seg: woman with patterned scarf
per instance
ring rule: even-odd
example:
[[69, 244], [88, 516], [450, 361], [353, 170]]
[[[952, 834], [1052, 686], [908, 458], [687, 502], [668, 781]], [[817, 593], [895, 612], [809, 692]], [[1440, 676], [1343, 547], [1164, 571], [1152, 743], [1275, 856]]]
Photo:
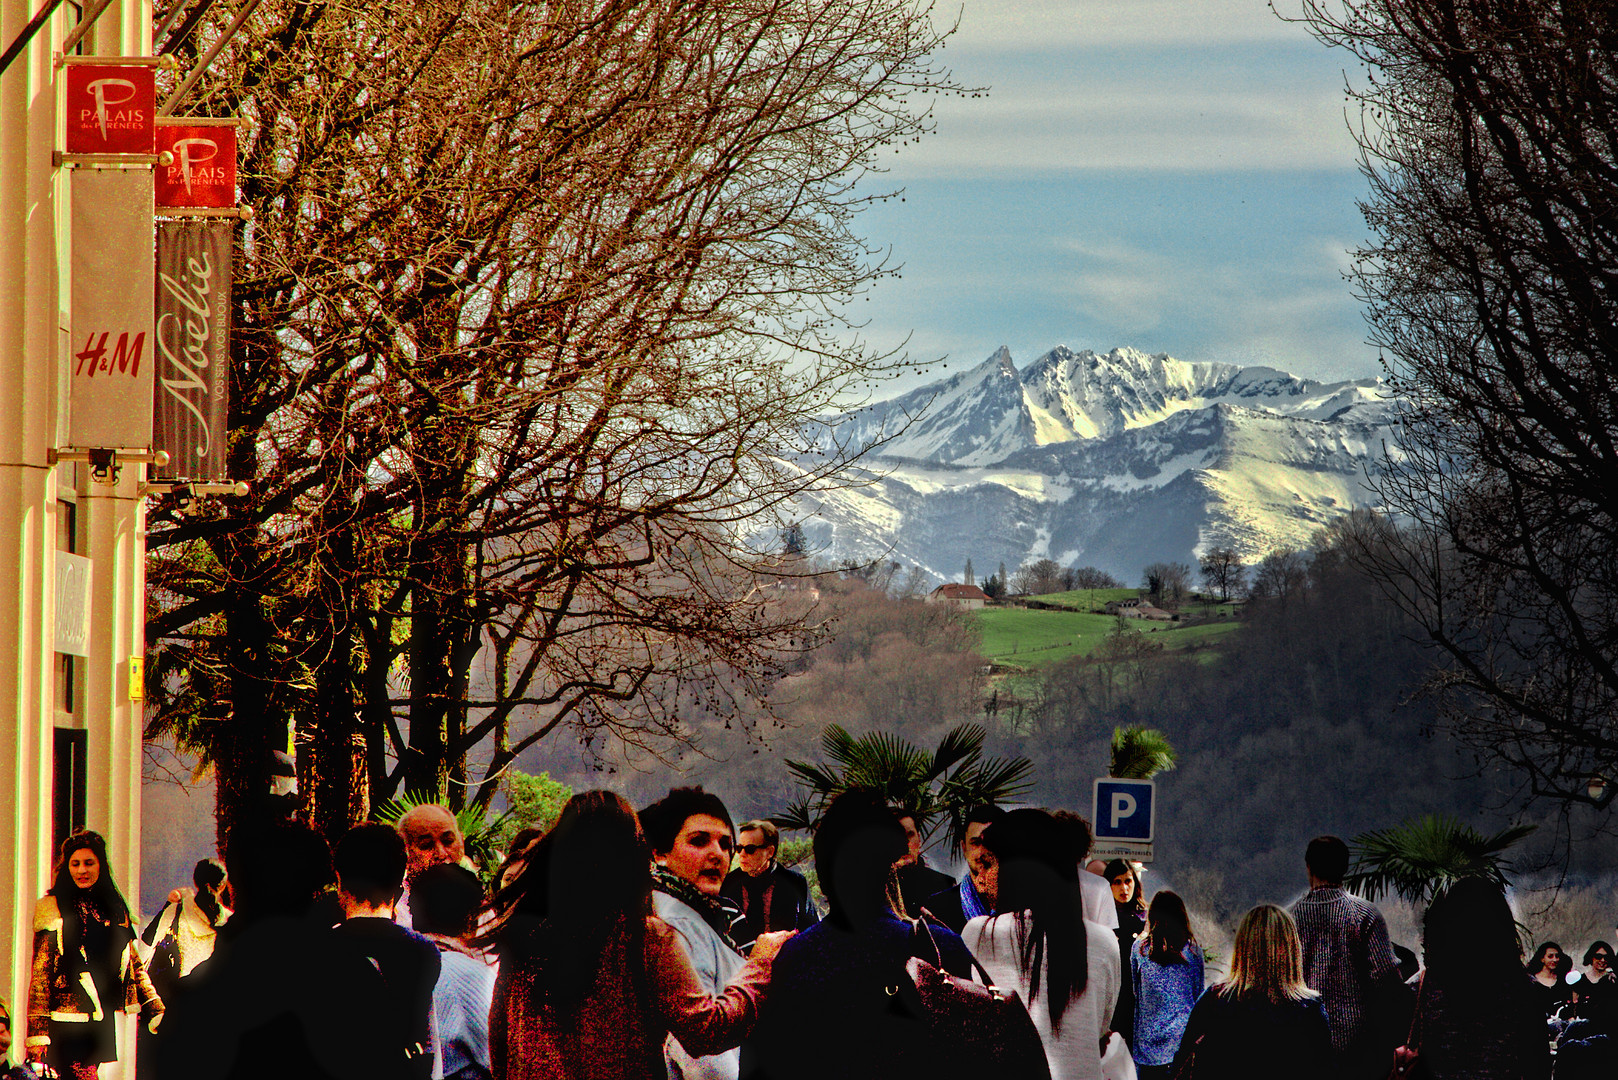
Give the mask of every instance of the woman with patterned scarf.
[[113, 880], [103, 837], [88, 830], [70, 835], [63, 843], [52, 889], [35, 905], [35, 932], [26, 1055], [32, 1061], [46, 1060], [64, 1075], [83, 1080], [95, 1080], [100, 1062], [116, 1060], [114, 1013], [142, 1011], [154, 1031], [163, 1008], [134, 946], [135, 936], [128, 907]]
[[[719, 995], [745, 962], [732, 933], [745, 921], [740, 907], [719, 893], [729, 869], [734, 842], [733, 823], [721, 799], [699, 787], [675, 788], [666, 797], [639, 812], [640, 821], [656, 863], [653, 899], [654, 913], [677, 932], [703, 990]], [[664, 1046], [671, 1076], [709, 1080], [736, 1080], [740, 1070], [740, 1049], [700, 1058], [690, 1056], [672, 1035]]]

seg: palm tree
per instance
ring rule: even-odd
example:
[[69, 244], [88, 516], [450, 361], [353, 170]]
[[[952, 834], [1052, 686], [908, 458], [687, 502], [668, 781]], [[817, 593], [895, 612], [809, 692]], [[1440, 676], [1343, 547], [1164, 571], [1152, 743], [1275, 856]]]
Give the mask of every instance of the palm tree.
[[[508, 810], [498, 815], [491, 821], [487, 809], [468, 805], [452, 812], [462, 836], [466, 856], [479, 866], [484, 877], [489, 879], [498, 869], [504, 854], [497, 845], [503, 829], [513, 812]], [[430, 792], [408, 791], [372, 808], [371, 820], [396, 827], [399, 819], [407, 812], [421, 805], [442, 805], [438, 797]]]
[[1534, 831], [1534, 825], [1517, 825], [1488, 836], [1450, 816], [1430, 814], [1408, 819], [1395, 827], [1361, 834], [1350, 845], [1355, 859], [1344, 883], [1373, 902], [1390, 891], [1418, 905], [1425, 905], [1455, 882], [1468, 877], [1483, 877], [1504, 888], [1508, 885], [1502, 853]]
[[1116, 778], [1149, 779], [1158, 773], [1173, 770], [1177, 761], [1177, 753], [1162, 732], [1139, 725], [1125, 725], [1115, 729], [1111, 741], [1111, 751], [1108, 775]]
[[889, 732], [875, 732], [856, 738], [839, 725], [827, 726], [822, 735], [822, 754], [831, 764], [788, 761], [787, 766], [803, 789], [799, 798], [771, 820], [784, 829], [813, 829], [832, 798], [844, 791], [857, 788], [877, 791], [890, 803], [910, 810], [924, 839], [942, 822], [946, 824], [948, 844], [958, 845], [964, 835], [966, 813], [976, 805], [1005, 803], [1031, 788], [1032, 762], [1025, 758], [983, 758], [984, 726], [968, 723], [951, 729], [931, 753]]

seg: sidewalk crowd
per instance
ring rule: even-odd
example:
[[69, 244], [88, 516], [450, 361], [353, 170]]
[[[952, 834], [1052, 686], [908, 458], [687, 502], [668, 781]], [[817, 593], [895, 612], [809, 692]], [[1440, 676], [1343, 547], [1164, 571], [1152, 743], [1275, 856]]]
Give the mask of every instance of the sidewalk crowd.
[[[1311, 840], [1301, 859], [1310, 890], [1289, 908], [1260, 904], [1241, 918], [1222, 980], [1206, 984], [1206, 958], [1181, 897], [1164, 888], [1145, 898], [1138, 864], [1090, 861], [1090, 826], [1073, 812], [979, 806], [966, 816], [959, 852], [967, 871], [957, 880], [926, 865], [916, 815], [868, 791], [847, 791], [831, 802], [813, 835], [813, 867], [829, 909], [821, 914], [806, 876], [778, 861], [779, 833], [770, 821], [734, 823], [722, 800], [700, 788], [678, 788], [638, 812], [608, 790], [573, 796], [550, 831], [521, 833], [489, 889], [471, 866], [453, 813], [439, 805], [415, 806], [394, 825], [360, 824], [334, 846], [293, 821], [233, 831], [224, 862], [206, 858], [142, 932], [112, 878], [102, 837], [82, 831], [64, 841], [51, 889], [35, 906], [32, 978], [18, 1066], [0, 1065], [1, 1079], [55, 1074], [89, 1080], [117, 1056], [115, 1012], [142, 1015], [133, 1072], [144, 1080], [655, 1080], [899, 1080], [970, 1076], [1065, 1080], [1211, 1080], [1255, 1076], [1365, 1080], [1422, 1075], [1439, 1080], [1574, 1080], [1618, 1077], [1618, 980], [1608, 942], [1591, 943], [1578, 973], [1557, 942], [1542, 943], [1527, 963], [1502, 889], [1481, 877], [1452, 884], [1425, 911], [1421, 958], [1391, 945], [1381, 912], [1344, 888], [1349, 848], [1331, 835]], [[11, 1045], [11, 1015], [0, 1002], [0, 1064]]]

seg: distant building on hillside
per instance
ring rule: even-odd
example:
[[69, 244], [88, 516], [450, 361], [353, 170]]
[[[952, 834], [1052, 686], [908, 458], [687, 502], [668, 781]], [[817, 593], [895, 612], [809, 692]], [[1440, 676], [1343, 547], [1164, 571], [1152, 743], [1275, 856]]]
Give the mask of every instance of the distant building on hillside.
[[1110, 615], [1120, 615], [1126, 618], [1138, 618], [1154, 620], [1170, 621], [1174, 618], [1171, 613], [1153, 605], [1146, 598], [1129, 598], [1129, 599], [1110, 601], [1105, 606], [1106, 613]]
[[943, 603], [967, 610], [981, 609], [990, 601], [990, 597], [981, 589], [974, 585], [946, 583], [933, 590], [926, 599], [928, 603]]

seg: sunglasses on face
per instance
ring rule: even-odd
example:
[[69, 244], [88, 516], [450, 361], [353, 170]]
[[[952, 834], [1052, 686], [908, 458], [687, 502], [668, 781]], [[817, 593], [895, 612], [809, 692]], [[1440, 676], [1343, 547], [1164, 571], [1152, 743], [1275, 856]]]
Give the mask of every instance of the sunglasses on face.
[[740, 853], [750, 855], [760, 851], [768, 850], [773, 845], [761, 844], [741, 844], [737, 849]]

